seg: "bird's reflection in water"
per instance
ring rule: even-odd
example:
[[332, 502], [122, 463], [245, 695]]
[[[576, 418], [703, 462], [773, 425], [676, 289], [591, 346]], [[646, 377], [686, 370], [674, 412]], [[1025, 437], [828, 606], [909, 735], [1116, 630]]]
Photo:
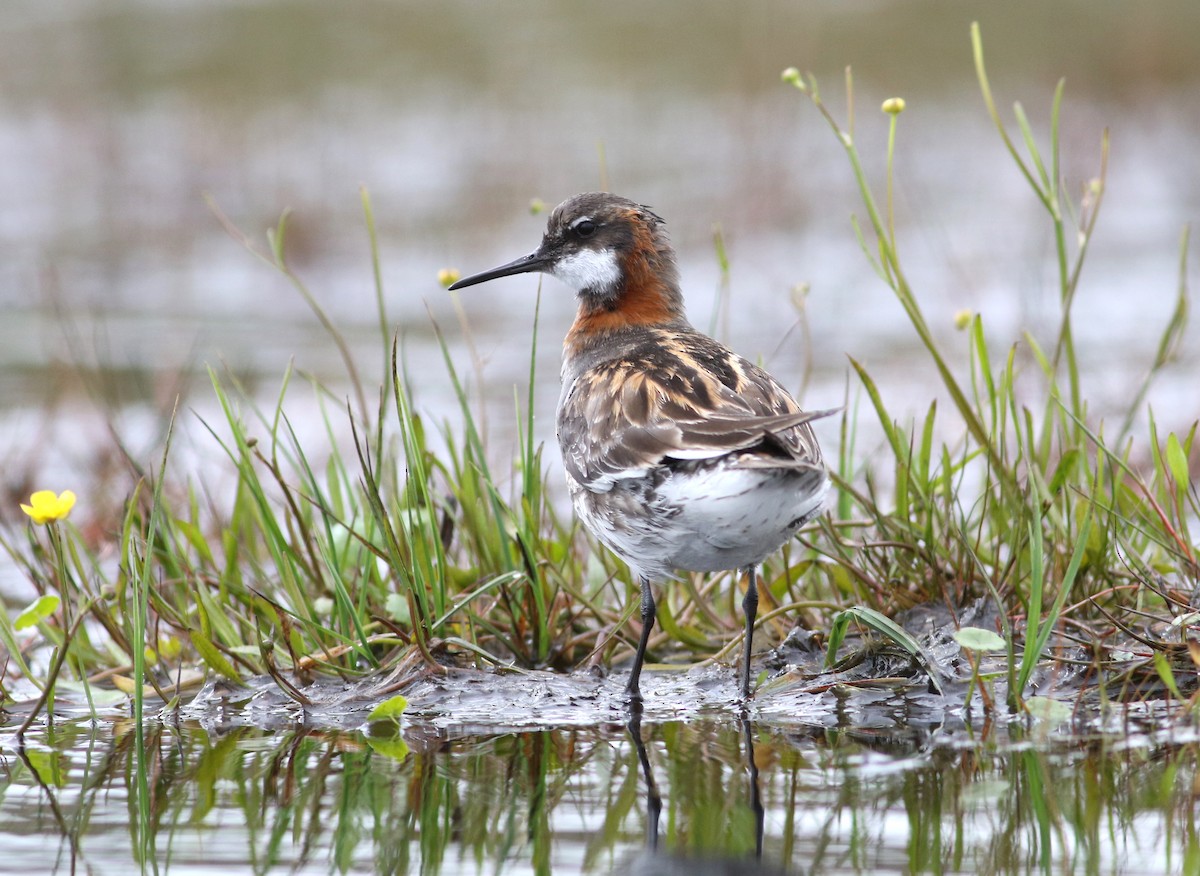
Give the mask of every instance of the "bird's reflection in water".
[[654, 853], [658, 848], [658, 830], [662, 804], [662, 800], [641, 734], [642, 706], [636, 699], [631, 704], [631, 716], [626, 726], [636, 750], [647, 792], [646, 838], [645, 843], [647, 852]]
[[631, 705], [631, 716], [626, 726], [638, 757], [647, 794], [645, 850], [615, 867], [613, 873], [625, 876], [753, 876], [782, 876], [789, 871], [762, 862], [763, 838], [765, 816], [760, 794], [759, 775], [754, 753], [752, 725], [748, 719], [741, 720], [749, 778], [749, 804], [754, 814], [755, 832], [755, 855], [753, 859], [734, 859], [718, 857], [699, 857], [661, 850], [659, 846], [659, 823], [662, 806], [662, 799], [642, 736], [641, 720], [643, 712], [637, 703]]

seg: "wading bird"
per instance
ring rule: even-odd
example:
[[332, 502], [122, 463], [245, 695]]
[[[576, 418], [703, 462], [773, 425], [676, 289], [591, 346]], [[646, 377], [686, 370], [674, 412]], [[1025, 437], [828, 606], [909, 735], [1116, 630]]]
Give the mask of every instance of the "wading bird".
[[744, 601], [745, 633], [740, 689], [743, 699], [749, 698], [751, 642], [758, 602], [757, 566], [819, 512], [829, 484], [820, 449], [808, 423], [833, 411], [804, 412], [774, 377], [697, 330], [686, 319], [674, 253], [662, 219], [645, 206], [609, 193], [585, 193], [569, 198], [552, 211], [540, 246], [531, 254], [455, 282], [451, 290], [525, 272], [547, 272], [576, 291], [579, 310], [564, 342], [557, 433], [574, 510], [588, 530], [627, 563], [640, 582], [642, 630], [627, 688], [631, 700], [641, 702], [640, 675], [656, 614], [652, 583], [681, 570], [699, 572], [741, 570], [749, 577]]

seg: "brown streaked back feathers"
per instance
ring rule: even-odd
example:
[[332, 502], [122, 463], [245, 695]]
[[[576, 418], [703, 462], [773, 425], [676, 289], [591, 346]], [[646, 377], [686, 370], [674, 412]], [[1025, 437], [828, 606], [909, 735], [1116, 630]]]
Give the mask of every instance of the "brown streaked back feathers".
[[643, 337], [626, 339], [620, 354], [594, 364], [576, 376], [561, 401], [558, 422], [559, 439], [568, 472], [582, 487], [604, 492], [618, 479], [643, 476], [653, 466], [746, 453], [744, 461], [748, 467], [821, 468], [821, 453], [808, 422], [829, 412], [804, 413], [772, 376], [712, 339], [689, 328], [631, 328], [626, 331]]

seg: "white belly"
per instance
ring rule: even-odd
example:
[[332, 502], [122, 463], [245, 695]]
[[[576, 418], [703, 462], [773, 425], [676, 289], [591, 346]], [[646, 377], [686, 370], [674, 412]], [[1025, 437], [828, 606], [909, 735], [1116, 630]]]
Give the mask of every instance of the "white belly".
[[735, 461], [693, 469], [658, 469], [651, 476], [620, 482], [606, 493], [591, 493], [567, 478], [576, 511], [587, 528], [632, 567], [637, 575], [656, 579], [678, 570], [702, 572], [735, 569], [757, 564], [784, 544], [804, 522], [819, 513], [829, 482], [822, 471], [738, 467]]

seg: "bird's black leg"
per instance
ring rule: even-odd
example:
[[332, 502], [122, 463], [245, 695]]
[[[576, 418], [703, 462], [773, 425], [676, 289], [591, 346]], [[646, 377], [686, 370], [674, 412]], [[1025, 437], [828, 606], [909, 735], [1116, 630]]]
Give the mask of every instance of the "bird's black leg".
[[641, 610], [642, 630], [631, 673], [627, 688], [627, 692], [631, 700], [641, 703], [640, 676], [650, 635], [656, 619], [656, 609], [654, 597], [649, 580], [643, 576], [640, 580], [641, 588]]
[[745, 630], [742, 668], [741, 675], [741, 696], [743, 700], [748, 700], [750, 695], [750, 666], [752, 646], [752, 639], [758, 604], [758, 596], [756, 566], [751, 565], [744, 570], [748, 578], [747, 589], [742, 604], [745, 617]]

